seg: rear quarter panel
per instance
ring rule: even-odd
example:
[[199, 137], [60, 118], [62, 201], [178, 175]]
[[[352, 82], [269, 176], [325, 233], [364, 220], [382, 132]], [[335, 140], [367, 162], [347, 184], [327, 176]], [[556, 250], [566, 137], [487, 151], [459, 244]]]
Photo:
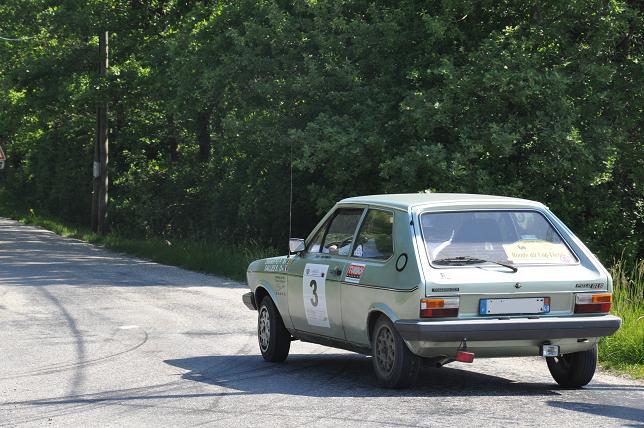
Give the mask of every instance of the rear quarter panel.
[[361, 345], [369, 345], [368, 319], [370, 314], [376, 312], [384, 314], [392, 320], [418, 317], [419, 305], [419, 299], [423, 292], [422, 276], [419, 271], [418, 262], [413, 240], [413, 228], [409, 214], [404, 211], [394, 210], [394, 254], [389, 260], [381, 261], [366, 259], [351, 258], [348, 264], [355, 263], [365, 265], [365, 270], [358, 283], [347, 282], [346, 277], [342, 284], [342, 315], [346, 339], [353, 343]]

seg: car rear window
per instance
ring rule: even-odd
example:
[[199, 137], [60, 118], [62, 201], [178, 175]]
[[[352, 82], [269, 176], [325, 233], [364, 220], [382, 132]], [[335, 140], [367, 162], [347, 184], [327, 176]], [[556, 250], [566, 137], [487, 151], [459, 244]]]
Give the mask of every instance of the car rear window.
[[534, 211], [504, 210], [502, 211], [470, 211], [427, 213], [421, 215], [422, 231], [428, 254], [431, 261], [461, 257], [468, 257], [514, 264], [575, 264], [577, 260], [557, 232], [541, 213]]

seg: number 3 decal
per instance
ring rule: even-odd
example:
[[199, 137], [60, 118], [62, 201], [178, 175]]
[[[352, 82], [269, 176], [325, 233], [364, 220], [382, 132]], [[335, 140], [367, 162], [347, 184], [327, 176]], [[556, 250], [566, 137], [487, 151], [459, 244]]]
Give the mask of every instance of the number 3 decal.
[[329, 265], [307, 263], [304, 269], [302, 281], [302, 301], [307, 323], [312, 326], [330, 328], [330, 324], [328, 316], [326, 300], [326, 279]]
[[317, 284], [315, 280], [312, 280], [309, 285], [313, 289], [312, 294], [313, 292], [313, 297], [309, 300], [311, 300], [311, 304], [315, 307], [317, 307], [319, 302], [319, 298], [317, 294]]

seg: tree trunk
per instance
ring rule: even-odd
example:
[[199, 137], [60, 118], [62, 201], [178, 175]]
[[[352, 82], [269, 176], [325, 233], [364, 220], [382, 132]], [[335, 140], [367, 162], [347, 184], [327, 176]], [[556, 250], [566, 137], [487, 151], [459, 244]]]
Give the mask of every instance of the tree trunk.
[[173, 115], [169, 114], [167, 117], [167, 131], [168, 133], [166, 139], [169, 156], [171, 161], [176, 162], [178, 158], [177, 150], [178, 146], [178, 142], [176, 128]]
[[208, 160], [210, 156], [211, 140], [209, 128], [209, 114], [206, 110], [197, 116], [197, 130], [199, 149], [200, 159], [204, 162]]

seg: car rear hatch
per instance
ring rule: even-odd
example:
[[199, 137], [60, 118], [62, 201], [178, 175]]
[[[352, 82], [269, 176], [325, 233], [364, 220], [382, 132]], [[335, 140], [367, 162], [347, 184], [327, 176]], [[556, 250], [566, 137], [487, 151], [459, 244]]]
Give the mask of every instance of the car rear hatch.
[[427, 305], [435, 304], [431, 299], [443, 297], [458, 297], [444, 304], [458, 307], [458, 318], [489, 318], [559, 316], [575, 314], [576, 294], [606, 292], [609, 286], [605, 270], [584, 255], [578, 255], [583, 249], [571, 246], [565, 229], [557, 226], [548, 213], [534, 208], [504, 208], [482, 209], [477, 208], [457, 211], [428, 211], [420, 214], [421, 235], [428, 262], [425, 274]]

